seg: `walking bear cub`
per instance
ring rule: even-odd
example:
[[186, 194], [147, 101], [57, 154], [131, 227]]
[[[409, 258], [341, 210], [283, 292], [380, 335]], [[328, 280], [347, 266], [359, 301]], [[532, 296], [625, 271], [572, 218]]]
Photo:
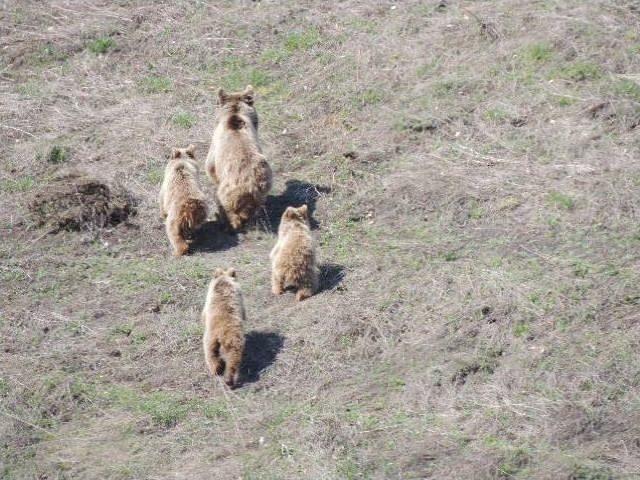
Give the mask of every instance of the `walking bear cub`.
[[309, 220], [309, 212], [306, 204], [298, 208], [288, 207], [283, 214], [278, 231], [278, 240], [270, 254], [272, 262], [272, 292], [278, 296], [288, 289], [297, 289], [296, 297], [299, 302], [311, 296], [317, 291], [319, 284], [319, 275], [313, 238], [311, 234]]
[[186, 254], [194, 231], [207, 220], [207, 207], [204, 195], [200, 189], [197, 180], [197, 174], [198, 170], [194, 154], [195, 146], [190, 144], [186, 149], [173, 149], [170, 159], [166, 167], [163, 181], [159, 195], [159, 199], [161, 214], [165, 220], [166, 232], [172, 246], [174, 255], [179, 256]]
[[214, 375], [224, 375], [225, 383], [232, 388], [238, 385], [240, 367], [244, 349], [245, 341], [243, 330], [243, 324], [245, 320], [245, 313], [240, 285], [236, 282], [236, 271], [232, 268], [225, 270], [217, 268], [210, 283], [205, 305], [201, 315], [205, 328], [203, 339], [203, 344], [205, 360], [210, 371]]
[[249, 85], [243, 92], [227, 93], [220, 88], [218, 95], [219, 100], [211, 146], [206, 161], [206, 172], [217, 187], [217, 200], [232, 229], [239, 230], [265, 202], [266, 197], [272, 186], [272, 171], [261, 151], [258, 136], [258, 117], [254, 105], [254, 89]]

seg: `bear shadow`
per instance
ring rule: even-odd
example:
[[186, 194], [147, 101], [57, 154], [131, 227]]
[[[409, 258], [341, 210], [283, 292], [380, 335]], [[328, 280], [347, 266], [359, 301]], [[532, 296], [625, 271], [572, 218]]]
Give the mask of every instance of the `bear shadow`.
[[285, 184], [285, 191], [278, 195], [268, 195], [262, 214], [258, 222], [267, 230], [273, 232], [277, 232], [282, 215], [288, 206], [299, 207], [306, 203], [309, 210], [310, 225], [312, 229], [317, 229], [320, 223], [312, 217], [316, 207], [316, 203], [321, 194], [330, 193], [331, 189], [327, 187], [316, 185], [300, 180], [288, 180]]
[[238, 233], [230, 231], [226, 223], [218, 219], [213, 221], [207, 221], [194, 233], [193, 240], [190, 246], [190, 252], [211, 252], [227, 250], [239, 244]]
[[263, 371], [268, 367], [273, 364], [284, 343], [284, 337], [278, 333], [272, 332], [251, 331], [245, 335], [245, 345], [241, 367], [241, 380], [243, 384], [252, 383], [258, 381]]
[[321, 265], [320, 266], [320, 287], [318, 293], [334, 289], [340, 285], [344, 279], [346, 275], [344, 267], [340, 265], [331, 263], [326, 263]]

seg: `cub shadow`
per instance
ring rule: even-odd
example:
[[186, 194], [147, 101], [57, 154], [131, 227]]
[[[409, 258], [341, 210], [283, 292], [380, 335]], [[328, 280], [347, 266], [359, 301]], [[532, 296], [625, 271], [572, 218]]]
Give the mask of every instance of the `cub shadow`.
[[190, 252], [212, 252], [226, 250], [238, 245], [239, 242], [237, 233], [230, 230], [225, 222], [219, 219], [205, 222], [199, 229], [194, 232], [193, 239], [190, 248]]
[[271, 332], [251, 331], [245, 335], [245, 346], [241, 368], [241, 380], [243, 384], [252, 383], [258, 381], [263, 370], [273, 364], [284, 343], [285, 337], [275, 332]]
[[[330, 193], [331, 189], [323, 186], [311, 184], [307, 182], [298, 180], [288, 180], [285, 184], [285, 191], [278, 196], [269, 195], [266, 200], [265, 207], [260, 219], [260, 223], [266, 224], [266, 228], [273, 232], [277, 231], [282, 215], [288, 206], [299, 207], [306, 203], [309, 210], [310, 224], [312, 229], [317, 229], [320, 225], [313, 217], [316, 206], [317, 199], [323, 194]], [[265, 215], [264, 210], [267, 210]]]
[[340, 285], [344, 279], [346, 275], [344, 267], [337, 264], [327, 263], [320, 266], [320, 285], [319, 292], [332, 290]]

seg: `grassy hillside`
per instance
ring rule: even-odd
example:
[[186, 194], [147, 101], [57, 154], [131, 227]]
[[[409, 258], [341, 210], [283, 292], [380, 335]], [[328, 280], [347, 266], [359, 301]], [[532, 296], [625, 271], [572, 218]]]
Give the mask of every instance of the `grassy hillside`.
[[[247, 479], [546, 479], [591, 480], [640, 478], [640, 8], [632, 0], [538, 0], [358, 2], [50, 1], [9, 1], [0, 8], [0, 453], [0, 477], [8, 479], [147, 479], [238, 478]], [[157, 206], [156, 196], [170, 148], [196, 144], [197, 158], [204, 162], [212, 128], [216, 88], [239, 89], [250, 83], [256, 88], [262, 142], [276, 179], [265, 211], [245, 234], [224, 235], [211, 225], [192, 256], [172, 259]], [[230, 392], [207, 374], [202, 356], [199, 314], [212, 270], [233, 265], [246, 295], [248, 350], [243, 387]], [[28, 208], [35, 195], [50, 191], [60, 170], [82, 170], [133, 195], [138, 213], [116, 226], [52, 234], [37, 224]], [[323, 264], [323, 292], [298, 305], [291, 295], [271, 295], [268, 256], [284, 206], [309, 202]], [[203, 173], [200, 180], [212, 197], [213, 189]]]

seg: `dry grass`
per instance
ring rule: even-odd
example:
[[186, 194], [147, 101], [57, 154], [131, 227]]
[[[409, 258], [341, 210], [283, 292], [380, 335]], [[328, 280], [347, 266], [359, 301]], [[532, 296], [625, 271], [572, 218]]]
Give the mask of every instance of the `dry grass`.
[[[361, 2], [89, 2], [79, 1], [6, 2], [0, 13], [0, 193], [0, 256], [2, 361], [0, 365], [0, 470], [2, 478], [229, 478], [262, 479], [495, 478], [588, 480], [640, 477], [640, 315], [640, 163], [640, 13], [634, 1], [541, 0]], [[208, 238], [191, 257], [172, 260], [155, 203], [162, 170], [171, 147], [196, 143], [200, 161], [208, 148], [216, 86], [235, 89], [251, 82], [257, 88], [262, 140], [277, 179], [267, 212], [245, 235]], [[128, 190], [137, 200], [137, 216], [116, 227], [48, 235], [29, 216], [28, 203], [35, 191], [46, 191], [61, 168], [74, 167]], [[199, 312], [212, 269], [234, 265], [244, 289], [249, 331], [244, 386], [230, 393], [208, 376], [201, 357]], [[268, 253], [275, 241], [274, 221], [287, 203], [311, 202], [326, 280], [324, 291], [301, 304], [270, 295]]]

